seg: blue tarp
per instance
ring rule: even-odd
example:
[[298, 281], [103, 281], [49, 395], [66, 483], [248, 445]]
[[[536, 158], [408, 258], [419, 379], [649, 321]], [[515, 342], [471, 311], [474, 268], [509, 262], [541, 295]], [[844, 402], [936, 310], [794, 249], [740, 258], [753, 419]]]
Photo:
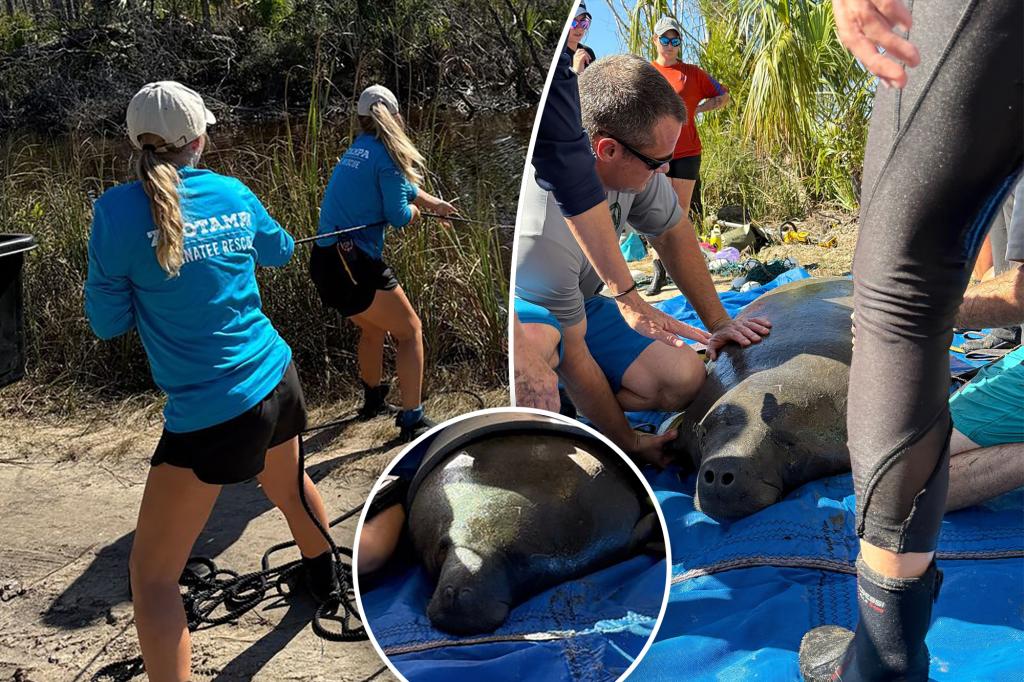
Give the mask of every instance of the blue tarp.
[[373, 634], [393, 664], [406, 677], [417, 682], [447, 682], [458, 680], [497, 682], [506, 680], [597, 681], [616, 680], [632, 663], [652, 633], [664, 596], [665, 562], [643, 554], [590, 575], [552, 588], [513, 609], [507, 622], [493, 634], [476, 637], [455, 637], [434, 629], [424, 613], [433, 589], [422, 567], [409, 565], [377, 588], [362, 594], [362, 602]]
[[[776, 505], [737, 522], [719, 524], [693, 508], [694, 475], [682, 483], [672, 470], [648, 474], [668, 523], [673, 557], [673, 576], [668, 609], [654, 645], [629, 679], [635, 680], [798, 680], [797, 653], [801, 636], [809, 629], [823, 624], [856, 625], [854, 561], [857, 553], [851, 476], [847, 474], [807, 484]], [[1024, 491], [1019, 490], [977, 507], [949, 514], [944, 521], [938, 550], [945, 581], [933, 614], [933, 625], [926, 640], [931, 653], [932, 680], [1020, 680], [1024, 667]]]
[[362, 594], [362, 601], [372, 632], [385, 653], [402, 674], [417, 682], [448, 682], [454, 680], [485, 680], [495, 682], [506, 680], [616, 680], [632, 663], [652, 633], [664, 596], [665, 562], [643, 554], [590, 575], [552, 588], [513, 609], [507, 622], [493, 634], [476, 637], [455, 637], [434, 629], [424, 613], [433, 588], [421, 566], [405, 566], [377, 588]]
[[[670, 532], [673, 565], [669, 607], [655, 643], [629, 679], [633, 680], [798, 680], [797, 654], [800, 638], [809, 629], [825, 623], [853, 627], [856, 621], [854, 561], [857, 553], [851, 476], [847, 474], [806, 484], [781, 502], [747, 518], [731, 523], [718, 523], [693, 508], [694, 475], [681, 482], [675, 469], [646, 473], [662, 507]], [[938, 549], [945, 580], [927, 640], [931, 655], [931, 678], [937, 680], [1020, 680], [1024, 670], [1024, 491], [1019, 490], [982, 505], [946, 516]], [[804, 270], [792, 270], [762, 288], [744, 293], [725, 292], [721, 297], [731, 315], [773, 286], [809, 276]], [[680, 296], [660, 304], [663, 310], [690, 324], [701, 324], [690, 306]], [[668, 415], [662, 413], [633, 413], [634, 424], [658, 424]]]

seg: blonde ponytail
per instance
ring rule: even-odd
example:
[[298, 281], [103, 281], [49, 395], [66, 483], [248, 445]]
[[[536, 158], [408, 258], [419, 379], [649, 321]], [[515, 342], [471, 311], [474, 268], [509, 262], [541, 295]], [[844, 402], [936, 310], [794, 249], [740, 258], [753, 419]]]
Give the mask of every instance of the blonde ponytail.
[[167, 147], [158, 136], [143, 135], [141, 141], [145, 147], [138, 154], [135, 161], [135, 172], [149, 198], [152, 217], [158, 232], [156, 250], [156, 257], [161, 267], [171, 278], [179, 276], [184, 260], [184, 227], [177, 187], [180, 181], [175, 157], [181, 154], [181, 150], [156, 151], [153, 147]]
[[392, 114], [383, 102], [378, 102], [371, 107], [371, 117], [360, 117], [361, 126], [365, 132], [372, 133], [385, 145], [390, 157], [406, 178], [413, 184], [421, 184], [424, 178], [425, 160], [406, 133], [401, 119]]

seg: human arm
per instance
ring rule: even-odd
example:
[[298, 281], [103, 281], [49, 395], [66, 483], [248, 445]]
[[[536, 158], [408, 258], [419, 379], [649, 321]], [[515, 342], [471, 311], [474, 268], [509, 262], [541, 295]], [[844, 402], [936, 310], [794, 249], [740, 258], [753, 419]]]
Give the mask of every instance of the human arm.
[[695, 108], [695, 114], [711, 111], [724, 107], [730, 102], [730, 98], [728, 88], [706, 73], [702, 72], [703, 76], [702, 81], [702, 93], [704, 100]]
[[699, 74], [698, 84], [700, 88], [700, 93], [703, 99], [695, 110], [695, 115], [706, 112], [715, 110], [726, 106], [730, 100], [728, 88], [723, 85], [711, 76], [700, 69]]
[[383, 212], [386, 220], [393, 227], [399, 228], [407, 225], [419, 217], [420, 211], [417, 202], [422, 191], [410, 183], [400, 171], [389, 163], [382, 166], [378, 171], [378, 184], [380, 189]]
[[97, 337], [104, 340], [111, 339], [128, 332], [136, 325], [130, 280], [119, 266], [115, 243], [110, 240], [104, 214], [98, 202], [95, 207], [93, 221], [88, 248], [88, 271], [84, 288], [85, 310], [90, 325]]
[[681, 347], [686, 344], [680, 337], [707, 343], [711, 335], [682, 323], [652, 306], [642, 299], [634, 283], [619, 246], [606, 201], [583, 214], [565, 219], [570, 230], [594, 269], [612, 295], [627, 324], [640, 334], [675, 347]]
[[572, 69], [577, 74], [581, 74], [592, 61], [590, 54], [583, 48], [579, 46], [573, 55], [573, 62]]
[[695, 109], [695, 113], [698, 114], [715, 110], [726, 106], [730, 101], [730, 97], [727, 91], [721, 95], [706, 99], [699, 104]]
[[537, 132], [531, 159], [538, 185], [543, 189], [552, 193], [564, 217], [579, 215], [603, 203], [607, 212], [605, 193], [596, 172], [593, 153], [589, 138], [582, 127], [577, 75], [572, 70], [570, 53], [563, 49], [560, 53], [537, 125]]
[[[560, 408], [560, 401], [558, 391], [558, 378], [549, 361], [545, 361], [541, 354], [534, 348], [524, 326], [520, 321], [518, 315], [513, 312], [513, 349], [515, 388], [514, 401], [515, 405], [535, 408], [558, 412]], [[555, 364], [557, 364], [557, 350], [555, 350]]]
[[[883, 83], [891, 87], [903, 88], [907, 83], [907, 75], [901, 61], [912, 68], [920, 64], [920, 56], [916, 47], [895, 31], [909, 32], [912, 22], [911, 13], [901, 0], [833, 0], [833, 10], [837, 33], [843, 45], [847, 47], [853, 56], [861, 62], [867, 70], [880, 78]], [[879, 53], [879, 48], [884, 49], [884, 53]]]
[[577, 407], [594, 424], [596, 428], [627, 453], [647, 463], [664, 466], [670, 463], [670, 458], [664, 451], [664, 447], [677, 435], [674, 430], [659, 436], [640, 433], [631, 427], [612, 391], [607, 379], [585, 344], [586, 320], [563, 329], [563, 342], [564, 352], [558, 372]]
[[417, 193], [412, 203], [416, 206], [424, 210], [429, 211], [441, 216], [446, 217], [457, 213], [457, 209], [452, 204], [426, 192], [424, 189], [418, 189]]
[[271, 216], [262, 203], [248, 188], [240, 184], [242, 188], [244, 202], [248, 205], [253, 222], [253, 246], [257, 255], [256, 261], [258, 265], [268, 267], [281, 267], [289, 261], [294, 253], [295, 243], [291, 235]]
[[990, 280], [971, 287], [965, 292], [964, 298], [956, 317], [956, 326], [967, 328], [981, 328], [1010, 326], [1024, 323], [1024, 266], [1018, 264]]
[[675, 226], [650, 240], [672, 278], [712, 334], [706, 344], [709, 358], [715, 359], [719, 349], [731, 341], [745, 347], [760, 341], [762, 337], [770, 332], [771, 323], [765, 318], [732, 319], [723, 306], [710, 276], [693, 227], [689, 220], [683, 219]]

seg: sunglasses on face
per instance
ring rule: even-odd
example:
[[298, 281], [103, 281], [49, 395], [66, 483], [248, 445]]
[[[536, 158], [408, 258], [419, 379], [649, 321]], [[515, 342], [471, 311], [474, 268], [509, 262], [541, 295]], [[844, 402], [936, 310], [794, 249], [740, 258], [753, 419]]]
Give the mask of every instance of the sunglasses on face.
[[650, 171], [655, 171], [668, 164], [673, 160], [671, 156], [664, 159], [658, 159], [650, 157], [641, 153], [629, 145], [615, 137], [603, 132], [599, 133], [613, 140], [622, 146], [634, 156], [644, 163]]
[[665, 46], [670, 46], [677, 47], [681, 45], [681, 39], [677, 37], [678, 38], [670, 38], [662, 35], [659, 39], [660, 43]]
[[571, 27], [574, 29], [580, 29], [584, 30], [588, 29], [591, 23], [591, 19], [586, 17], [582, 18], [575, 18], [572, 20]]

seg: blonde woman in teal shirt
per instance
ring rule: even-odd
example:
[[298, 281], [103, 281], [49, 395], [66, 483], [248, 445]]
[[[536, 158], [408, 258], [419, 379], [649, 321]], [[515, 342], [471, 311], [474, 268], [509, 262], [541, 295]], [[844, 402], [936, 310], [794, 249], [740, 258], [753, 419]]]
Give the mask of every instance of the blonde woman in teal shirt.
[[335, 309], [359, 327], [358, 364], [364, 391], [364, 404], [359, 413], [365, 420], [384, 412], [389, 384], [383, 381], [383, 353], [386, 334], [390, 334], [396, 343], [397, 366], [402, 408], [395, 419], [403, 439], [412, 440], [434, 424], [424, 413], [421, 394], [424, 359], [421, 322], [390, 267], [382, 259], [385, 227], [400, 228], [418, 220], [422, 208], [444, 217], [455, 213], [455, 207], [416, 186], [423, 181], [424, 159], [408, 137], [394, 93], [381, 85], [373, 85], [363, 91], [356, 107], [362, 131], [336, 165], [322, 201], [318, 234], [326, 234], [350, 228], [359, 228], [343, 235], [318, 239], [311, 255], [310, 274], [324, 305]]
[[[257, 478], [266, 496], [282, 511], [301, 552], [311, 591], [321, 600], [337, 589], [332, 556], [326, 540], [301, 505], [298, 486], [299, 438], [306, 425], [305, 404], [289, 347], [262, 311], [254, 268], [284, 266], [294, 253], [294, 240], [268, 213], [256, 196], [239, 180], [195, 167], [206, 144], [206, 125], [216, 122], [198, 94], [177, 82], [148, 83], [133, 98], [126, 113], [130, 140], [135, 149], [138, 181], [111, 188], [95, 202], [85, 294], [85, 310], [96, 336], [108, 340], [136, 329], [146, 351], [154, 381], [166, 393], [165, 426], [153, 456], [142, 499], [129, 562], [136, 628], [147, 674], [152, 682], [180, 682], [190, 679], [190, 639], [178, 583], [189, 556], [223, 485]], [[323, 502], [310, 478], [303, 474], [304, 495], [322, 526], [328, 525]]]

